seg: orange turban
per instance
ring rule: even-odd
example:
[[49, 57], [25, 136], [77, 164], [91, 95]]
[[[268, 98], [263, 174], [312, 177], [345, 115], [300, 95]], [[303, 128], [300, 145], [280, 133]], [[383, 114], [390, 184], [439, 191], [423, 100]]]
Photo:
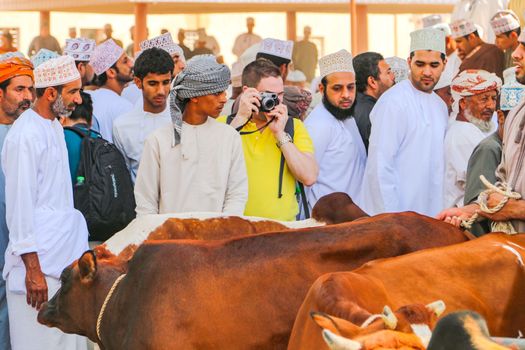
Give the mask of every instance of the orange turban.
[[2, 61], [0, 61], [0, 83], [2, 83], [9, 79], [14, 77], [23, 75], [27, 75], [34, 79], [33, 70], [33, 66], [31, 62], [27, 59], [22, 57], [12, 57]]

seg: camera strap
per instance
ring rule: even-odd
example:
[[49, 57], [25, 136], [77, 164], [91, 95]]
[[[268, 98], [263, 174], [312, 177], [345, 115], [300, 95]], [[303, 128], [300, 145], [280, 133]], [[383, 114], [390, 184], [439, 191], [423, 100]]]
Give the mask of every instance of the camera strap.
[[[260, 131], [269, 125], [269, 124], [275, 120], [275, 117], [272, 117], [269, 121], [259, 128], [255, 130], [251, 131], [240, 131], [251, 121], [252, 117], [251, 115], [250, 117], [245, 123], [240, 126], [235, 128], [239, 133], [241, 135], [247, 135], [255, 133]], [[237, 114], [232, 114], [227, 117], [227, 124], [231, 124], [231, 123], [236, 115]]]

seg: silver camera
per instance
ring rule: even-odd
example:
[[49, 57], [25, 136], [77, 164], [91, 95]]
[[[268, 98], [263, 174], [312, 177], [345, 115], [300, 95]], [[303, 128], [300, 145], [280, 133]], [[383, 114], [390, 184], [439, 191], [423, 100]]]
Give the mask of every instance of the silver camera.
[[269, 112], [273, 110], [280, 102], [278, 96], [278, 94], [270, 92], [261, 92], [260, 95], [260, 100], [261, 104], [260, 109], [261, 112]]

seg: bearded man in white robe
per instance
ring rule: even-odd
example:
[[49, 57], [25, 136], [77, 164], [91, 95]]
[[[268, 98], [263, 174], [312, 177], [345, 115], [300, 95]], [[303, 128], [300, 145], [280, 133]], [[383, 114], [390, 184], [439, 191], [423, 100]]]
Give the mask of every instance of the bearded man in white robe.
[[485, 138], [495, 131], [496, 127], [492, 120], [496, 107], [498, 95], [502, 82], [494, 73], [489, 73], [483, 70], [466, 70], [454, 79], [451, 87], [454, 100], [458, 102], [459, 111], [455, 120], [451, 121], [445, 137], [445, 178], [443, 203], [445, 207], [459, 206], [463, 204], [465, 189], [468, 161], [475, 147]]

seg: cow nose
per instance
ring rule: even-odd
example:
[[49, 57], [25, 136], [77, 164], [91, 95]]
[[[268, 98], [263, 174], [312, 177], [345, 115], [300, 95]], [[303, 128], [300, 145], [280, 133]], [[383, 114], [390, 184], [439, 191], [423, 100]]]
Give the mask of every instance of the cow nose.
[[50, 307], [49, 303], [45, 302], [41, 307], [38, 313], [37, 317], [37, 321], [42, 324], [51, 327], [55, 326], [54, 325], [53, 318], [54, 312], [54, 308]]

